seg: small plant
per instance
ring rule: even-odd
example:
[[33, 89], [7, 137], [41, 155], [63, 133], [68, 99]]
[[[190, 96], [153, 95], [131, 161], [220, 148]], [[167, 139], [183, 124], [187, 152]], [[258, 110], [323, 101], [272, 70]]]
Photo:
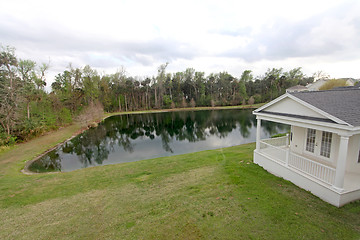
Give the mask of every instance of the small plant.
[[182, 102], [181, 106], [182, 104], [182, 108], [186, 108], [187, 107], [187, 103], [185, 97], [183, 97]]
[[0, 146], [10, 146], [15, 144], [16, 142], [16, 138], [17, 140], [16, 136], [13, 136], [8, 134], [4, 131], [2, 130], [4, 129], [0, 128]]
[[270, 137], [272, 138], [276, 138], [285, 136], [289, 133], [281, 133], [279, 134], [277, 134]]
[[339, 87], [347, 86], [346, 80], [344, 79], [333, 79], [331, 80], [330, 80], [323, 84], [319, 89], [320, 90], [330, 90], [334, 88]]
[[253, 96], [251, 96], [248, 101], [249, 106], [250, 105], [253, 105], [255, 102], [255, 100]]
[[96, 103], [91, 103], [76, 117], [75, 121], [82, 125], [83, 126], [87, 126], [91, 123], [95, 121], [99, 121], [103, 117], [104, 111], [103, 106], [98, 102], [94, 102]]
[[171, 107], [173, 102], [170, 97], [169, 95], [164, 95], [163, 98], [163, 103], [166, 108], [167, 108]]
[[193, 108], [196, 107], [196, 103], [194, 99], [192, 98], [190, 102], [190, 106]]
[[171, 102], [171, 108], [173, 109], [177, 108], [176, 107], [174, 102]]
[[58, 119], [60, 123], [60, 124], [65, 125], [70, 124], [72, 122], [72, 118], [70, 110], [64, 107], [63, 107], [60, 112], [58, 118]]

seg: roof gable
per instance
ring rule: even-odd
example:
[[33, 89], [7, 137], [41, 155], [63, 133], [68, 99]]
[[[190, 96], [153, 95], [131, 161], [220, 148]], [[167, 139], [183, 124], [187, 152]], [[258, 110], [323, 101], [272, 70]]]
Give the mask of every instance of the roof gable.
[[317, 118], [327, 118], [310, 108], [289, 97], [285, 97], [285, 98], [263, 109], [262, 111], [277, 113], [279, 113], [293, 115], [305, 116]]
[[[254, 113], [263, 113], [268, 114], [279, 115], [301, 119], [305, 119], [318, 121], [323, 122], [330, 122], [340, 124], [350, 125], [342, 120], [316, 107], [301, 99], [294, 96], [293, 97], [294, 93], [287, 93], [283, 95], [263, 106], [255, 110]], [[312, 93], [311, 91], [307, 93]]]

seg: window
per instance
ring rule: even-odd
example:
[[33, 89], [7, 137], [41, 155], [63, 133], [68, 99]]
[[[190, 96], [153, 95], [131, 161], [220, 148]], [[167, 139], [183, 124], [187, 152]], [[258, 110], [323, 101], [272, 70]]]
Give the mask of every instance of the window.
[[322, 134], [322, 139], [321, 144], [320, 155], [325, 157], [330, 158], [331, 146], [332, 137], [332, 133], [323, 131]]
[[308, 151], [314, 153], [315, 147], [316, 130], [314, 129], [308, 129], [307, 132], [306, 147], [306, 151]]

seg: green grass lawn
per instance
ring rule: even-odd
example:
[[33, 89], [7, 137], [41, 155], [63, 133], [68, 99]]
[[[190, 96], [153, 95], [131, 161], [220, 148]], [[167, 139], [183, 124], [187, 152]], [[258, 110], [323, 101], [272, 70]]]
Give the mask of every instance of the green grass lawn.
[[249, 144], [221, 149], [135, 162], [83, 169], [65, 173], [23, 175], [20, 171], [24, 165], [24, 161], [30, 159], [56, 143], [63, 141], [78, 130], [75, 125], [11, 148], [0, 155], [0, 239], [360, 239], [360, 201], [338, 208], [332, 206], [289, 182], [274, 176], [252, 163], [252, 156], [255, 145]]

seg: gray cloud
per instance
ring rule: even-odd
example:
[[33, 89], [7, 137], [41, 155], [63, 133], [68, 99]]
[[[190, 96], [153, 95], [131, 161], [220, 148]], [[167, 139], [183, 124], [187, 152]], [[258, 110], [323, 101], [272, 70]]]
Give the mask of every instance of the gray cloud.
[[[151, 72], [153, 68], [156, 75], [156, 67], [159, 63], [170, 62], [181, 68], [200, 66], [211, 72], [213, 68], [227, 70], [231, 65], [233, 69], [239, 69], [238, 65], [244, 64], [255, 66], [259, 60], [281, 61], [290, 59], [304, 63], [308, 58], [319, 57], [324, 62], [331, 62], [357, 60], [360, 53], [360, 20], [359, 13], [360, 5], [358, 1], [346, 1], [329, 5], [337, 7], [302, 21], [288, 20], [302, 17], [298, 12], [294, 12], [295, 18], [280, 14], [288, 19], [275, 18], [272, 13], [280, 12], [276, 4], [269, 15], [255, 5], [249, 9], [243, 3], [236, 6], [243, 6], [242, 11], [233, 11], [233, 5], [215, 4], [213, 8], [207, 4], [197, 6], [202, 11], [196, 11], [192, 14], [163, 14], [167, 11], [150, 9], [140, 15], [134, 14], [125, 19], [120, 17], [106, 18], [103, 12], [96, 15], [98, 8], [87, 14], [82, 11], [71, 11], [64, 13], [64, 19], [59, 18], [61, 9], [54, 16], [50, 14], [58, 9], [48, 8], [43, 11], [31, 14], [34, 9], [30, 9], [23, 15], [16, 6], [9, 10], [2, 9], [0, 16], [0, 44], [16, 46], [18, 55], [22, 58], [29, 58], [38, 62], [47, 62], [50, 57], [52, 65], [51, 71], [60, 72], [71, 62], [76, 67], [81, 67], [87, 64], [100, 70], [114, 69], [123, 66], [135, 72]], [[78, 15], [79, 19], [67, 18], [66, 14]], [[245, 18], [245, 10], [253, 11]], [[105, 14], [109, 7], [102, 4]], [[350, 67], [346, 66], [343, 72], [349, 72]], [[297, 11], [288, 7], [283, 11]], [[309, 2], [304, 5], [301, 1], [301, 5], [313, 6]], [[96, 31], [101, 31], [109, 36], [102, 35]], [[316, 3], [314, 14], [318, 12]], [[100, 18], [91, 21], [94, 16]], [[123, 34], [114, 34], [116, 30]], [[127, 8], [133, 10], [136, 6]], [[33, 7], [32, 2], [28, 7]], [[59, 2], [59, 6], [65, 5]], [[254, 20], [260, 20], [253, 24]], [[259, 32], [259, 26], [263, 26]], [[23, 3], [19, 8], [24, 7]]]
[[[250, 62], [256, 61], [264, 59], [269, 60], [279, 60], [288, 58], [299, 57], [328, 56], [332, 56], [338, 58], [353, 58], [357, 57], [360, 50], [360, 35], [360, 22], [358, 17], [349, 16], [350, 10], [353, 6], [349, 5], [344, 5], [336, 9], [333, 9], [318, 16], [313, 17], [304, 21], [296, 23], [289, 23], [282, 19], [278, 19], [271, 27], [265, 27], [257, 34], [252, 36], [250, 32], [244, 33], [244, 28], [237, 32], [237, 36], [251, 36], [253, 39], [249, 45], [244, 48], [235, 48], [221, 54], [221, 56], [241, 58]], [[347, 34], [346, 30], [354, 30], [354, 32]], [[342, 23], [342, 25], [330, 25], [334, 23]], [[231, 35], [236, 35], [233, 31]]]
[[95, 33], [89, 34], [85, 34], [68, 29], [63, 29], [56, 26], [51, 26], [44, 23], [37, 25], [31, 25], [10, 16], [6, 16], [6, 21], [0, 21], [0, 33], [1, 31], [0, 43], [10, 43], [15, 47], [20, 47], [26, 51], [34, 53], [32, 56], [50, 54], [44, 58], [62, 56], [66, 59], [74, 57], [81, 61], [94, 67], [115, 67], [128, 62], [137, 62], [145, 66], [151, 65], [154, 59], [164, 62], [180, 58], [187, 59], [192, 59], [198, 52], [194, 49], [188, 43], [180, 42], [175, 39], [167, 39], [158, 37], [150, 40], [143, 40], [131, 41], [108, 39]]

